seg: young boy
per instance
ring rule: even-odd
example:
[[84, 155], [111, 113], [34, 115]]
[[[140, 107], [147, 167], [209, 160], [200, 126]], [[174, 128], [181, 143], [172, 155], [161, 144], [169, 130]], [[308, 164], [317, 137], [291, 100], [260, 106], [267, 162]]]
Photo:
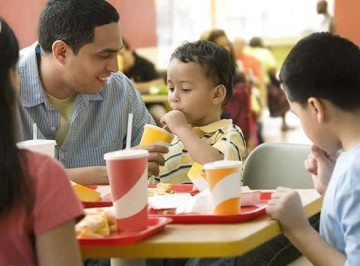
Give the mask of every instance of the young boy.
[[[232, 95], [235, 75], [235, 63], [233, 58], [226, 49], [211, 42], [201, 40], [194, 42], [186, 42], [176, 49], [171, 57], [167, 75], [167, 84], [169, 88], [169, 104], [173, 110], [163, 116], [160, 121], [167, 125], [175, 137], [170, 146], [165, 158], [165, 166], [160, 168], [160, 176], [155, 178], [156, 182], [185, 183], [192, 182], [188, 179], [187, 174], [194, 161], [201, 164], [224, 159], [228, 127], [232, 120], [221, 120], [222, 107]], [[231, 130], [231, 145], [228, 159], [233, 160], [240, 160], [245, 150], [245, 140], [239, 127], [233, 125]]]
[[[292, 111], [298, 116], [307, 135], [314, 143], [311, 154], [305, 164], [306, 168], [312, 173], [315, 187], [324, 197], [323, 205], [320, 222], [320, 235], [310, 226], [304, 213], [298, 193], [290, 189], [279, 187], [268, 204], [267, 212], [273, 218], [280, 222], [283, 232], [296, 247], [315, 265], [360, 265], [360, 203], [360, 55], [359, 47], [348, 40], [328, 33], [315, 33], [300, 41], [292, 50], [285, 60], [280, 73], [280, 78]], [[333, 169], [333, 159], [328, 154], [333, 154], [342, 149]]]

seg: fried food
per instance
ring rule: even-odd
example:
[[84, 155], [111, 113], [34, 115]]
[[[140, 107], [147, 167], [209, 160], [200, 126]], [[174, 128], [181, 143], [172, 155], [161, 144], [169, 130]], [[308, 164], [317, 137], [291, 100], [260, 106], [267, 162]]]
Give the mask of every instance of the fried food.
[[172, 188], [172, 184], [168, 183], [159, 183], [154, 187], [148, 188], [148, 197], [155, 196], [163, 195], [174, 194], [174, 192]]
[[95, 208], [93, 209], [85, 209], [85, 217], [79, 222], [75, 225], [75, 229], [77, 237], [104, 237], [110, 235], [111, 232], [117, 232], [117, 225], [114, 213], [112, 208]]

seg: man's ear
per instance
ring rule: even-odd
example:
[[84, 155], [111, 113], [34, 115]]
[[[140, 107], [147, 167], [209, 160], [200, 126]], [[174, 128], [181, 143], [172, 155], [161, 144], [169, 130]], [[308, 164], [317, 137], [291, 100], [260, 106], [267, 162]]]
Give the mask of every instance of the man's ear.
[[64, 41], [58, 40], [54, 42], [52, 46], [52, 53], [55, 59], [61, 63], [62, 64], [64, 64], [66, 58], [69, 52], [69, 47]]
[[227, 91], [224, 85], [219, 85], [215, 87], [213, 96], [213, 100], [214, 104], [218, 104], [223, 102], [226, 96]]
[[325, 105], [323, 101], [318, 98], [314, 97], [310, 97], [308, 100], [308, 105], [311, 110], [317, 117], [317, 119], [319, 123], [323, 123], [325, 122], [327, 118], [326, 111], [327, 110]]

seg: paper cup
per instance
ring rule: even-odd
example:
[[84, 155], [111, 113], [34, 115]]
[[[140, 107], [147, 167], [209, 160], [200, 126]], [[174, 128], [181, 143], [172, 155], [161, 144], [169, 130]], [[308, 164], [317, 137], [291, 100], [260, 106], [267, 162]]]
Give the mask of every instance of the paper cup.
[[203, 165], [200, 164], [196, 162], [193, 162], [192, 166], [189, 171], [188, 173], [188, 177], [199, 191], [202, 191], [208, 188], [208, 186], [206, 178], [205, 173], [203, 170]]
[[160, 127], [155, 126], [150, 124], [145, 124], [143, 134], [140, 143], [140, 145], [151, 145], [155, 144], [162, 145], [168, 147], [171, 142], [173, 138], [172, 134], [166, 130]]
[[147, 173], [148, 151], [144, 150], [122, 150], [108, 153], [107, 152], [104, 156], [106, 163], [113, 203], [118, 227], [120, 231], [137, 231], [145, 229], [147, 225], [148, 216], [147, 211]]
[[17, 147], [21, 149], [26, 149], [35, 152], [47, 155], [53, 157], [55, 157], [55, 149], [56, 141], [54, 140], [41, 139], [37, 139], [35, 140], [30, 140], [19, 142], [17, 143]]
[[205, 174], [209, 187], [212, 196], [214, 207], [214, 214], [226, 215], [239, 214], [241, 206], [240, 202], [241, 188], [241, 161], [233, 161], [223, 160], [210, 163], [204, 165]]

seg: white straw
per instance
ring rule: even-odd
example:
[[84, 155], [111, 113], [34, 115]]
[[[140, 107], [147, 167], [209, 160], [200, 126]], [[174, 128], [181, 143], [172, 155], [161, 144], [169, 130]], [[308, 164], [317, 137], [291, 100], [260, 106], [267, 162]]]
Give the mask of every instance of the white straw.
[[230, 123], [227, 130], [228, 130], [227, 132], [226, 147], [224, 156], [224, 160], [228, 160], [229, 155], [230, 145], [231, 133], [233, 125], [234, 124]]
[[131, 147], [131, 141], [132, 127], [133, 117], [133, 113], [129, 113], [128, 120], [127, 134], [126, 143], [126, 149], [130, 149]]
[[37, 138], [37, 127], [36, 123], [33, 123], [33, 139], [36, 140]]

